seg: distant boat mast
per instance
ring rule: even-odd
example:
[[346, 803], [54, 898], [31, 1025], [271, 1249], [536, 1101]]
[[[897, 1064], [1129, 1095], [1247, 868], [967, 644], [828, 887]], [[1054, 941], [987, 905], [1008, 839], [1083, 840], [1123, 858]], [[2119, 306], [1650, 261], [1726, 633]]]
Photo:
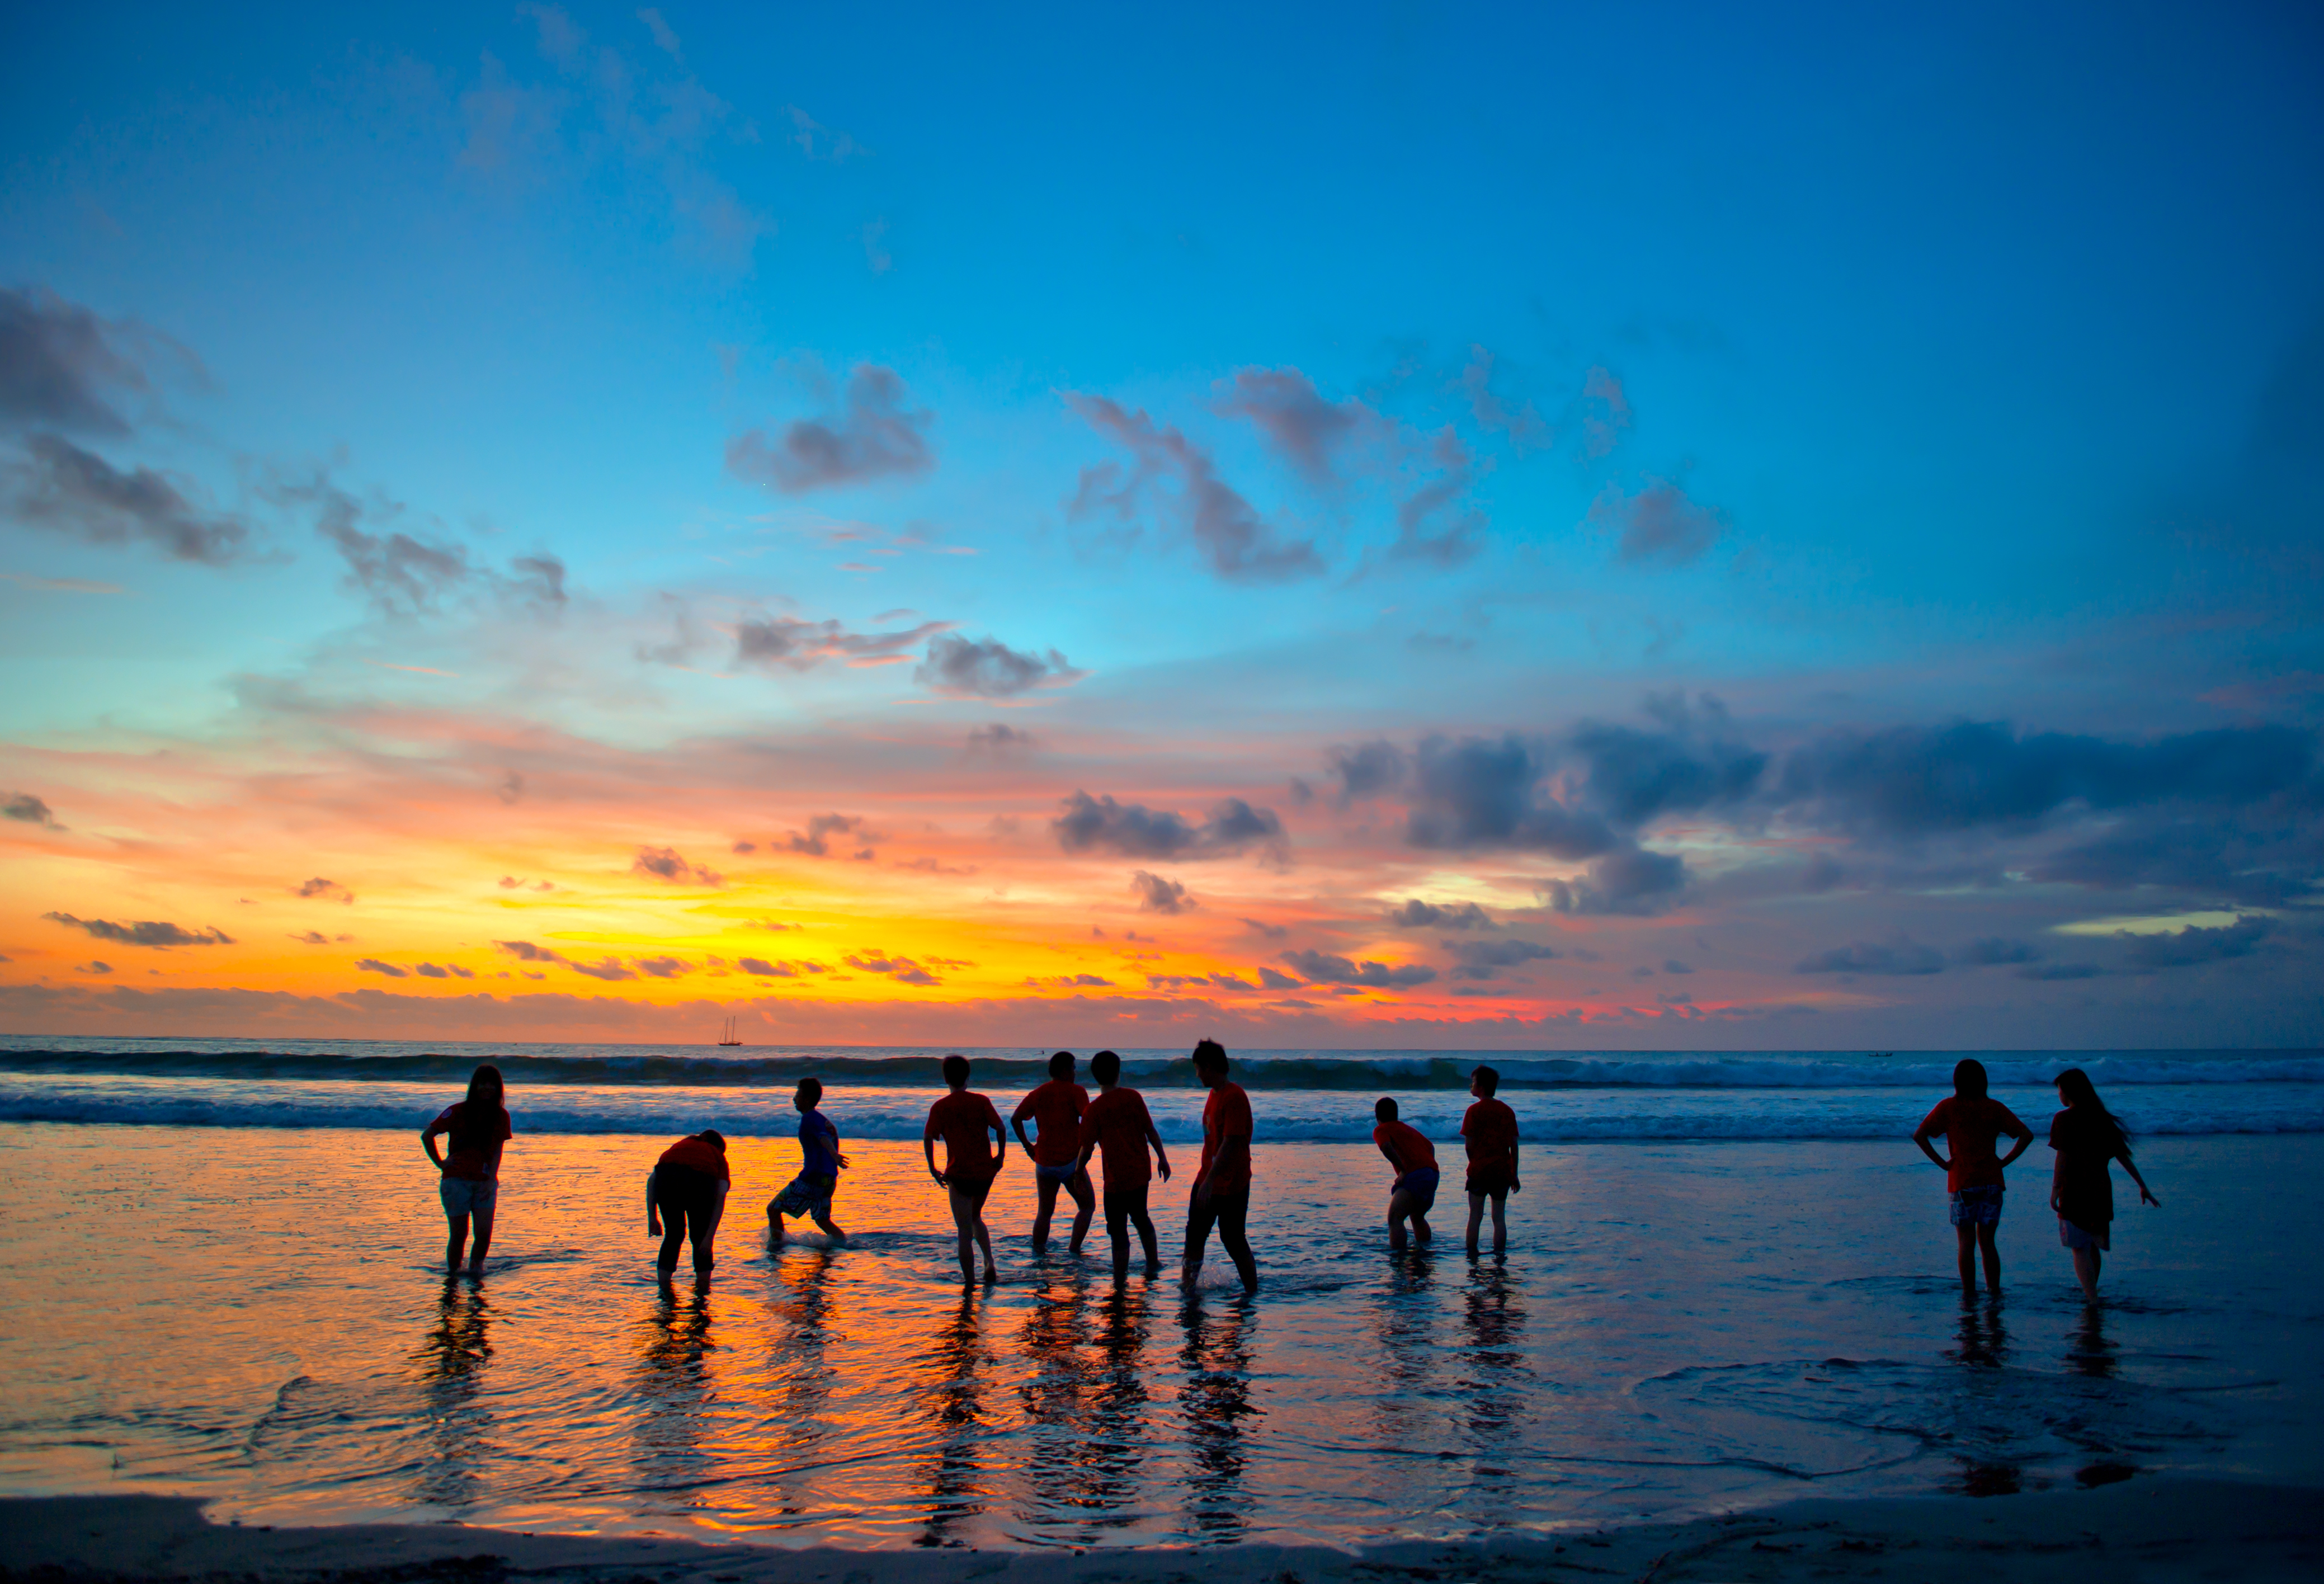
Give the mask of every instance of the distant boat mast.
[[743, 1042], [736, 1036], [736, 1018], [729, 1017], [726, 1020], [723, 1035], [718, 1043], [721, 1047], [740, 1046]]

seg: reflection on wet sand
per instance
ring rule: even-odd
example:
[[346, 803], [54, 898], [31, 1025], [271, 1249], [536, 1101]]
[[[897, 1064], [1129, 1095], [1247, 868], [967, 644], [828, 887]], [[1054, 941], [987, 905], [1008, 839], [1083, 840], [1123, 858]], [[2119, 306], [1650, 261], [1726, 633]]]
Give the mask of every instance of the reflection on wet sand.
[[1437, 1362], [1434, 1330], [1439, 1304], [1432, 1292], [1434, 1264], [1427, 1249], [1419, 1248], [1390, 1255], [1387, 1278], [1372, 1295], [1373, 1327], [1381, 1369], [1381, 1388], [1370, 1403], [1373, 1445], [1390, 1460], [1436, 1440], [1434, 1390]]
[[[2021, 1427], [2015, 1423], [2020, 1406], [2006, 1380], [2009, 1344], [1999, 1298], [1963, 1298], [1954, 1346], [1946, 1354], [1968, 1371], [1960, 1418], [1964, 1440], [1977, 1447], [2006, 1447], [2015, 1443]], [[1959, 1453], [1956, 1488], [1972, 1497], [2015, 1494], [2022, 1486], [2022, 1469], [2015, 1459]]]
[[1019, 1388], [1029, 1447], [1019, 1495], [1019, 1512], [1023, 1522], [1037, 1533], [1077, 1524], [1089, 1506], [1091, 1462], [1084, 1450], [1086, 1402], [1097, 1372], [1082, 1351], [1087, 1342], [1087, 1287], [1076, 1275], [1047, 1284], [1038, 1292], [1019, 1329], [1019, 1346], [1034, 1368]]
[[1512, 1519], [1520, 1506], [1519, 1479], [1510, 1464], [1522, 1450], [1523, 1420], [1531, 1377], [1522, 1349], [1526, 1314], [1521, 1303], [1516, 1302], [1504, 1259], [1471, 1261], [1463, 1296], [1462, 1320], [1467, 1346], [1458, 1388], [1466, 1405], [1465, 1427], [1471, 1458], [1471, 1488], [1463, 1515], [1481, 1524], [1497, 1524]]
[[[698, 1283], [681, 1288], [664, 1283], [648, 1312], [636, 1323], [640, 1358], [632, 1377], [639, 1413], [632, 1432], [636, 1449], [632, 1462], [641, 1489], [660, 1496], [696, 1492], [712, 1477], [718, 1460], [715, 1450], [702, 1447], [711, 1374], [709, 1357], [718, 1346], [711, 1338], [712, 1313], [707, 1285]], [[675, 1506], [657, 1502], [654, 1510], [667, 1512], [695, 1505], [687, 1500]]]
[[777, 1468], [770, 1503], [782, 1515], [802, 1515], [816, 1506], [816, 1480], [824, 1474], [817, 1454], [827, 1436], [836, 1441], [844, 1432], [828, 1421], [832, 1381], [825, 1352], [833, 1339], [835, 1316], [830, 1275], [835, 1253], [827, 1248], [804, 1248], [779, 1259], [771, 1313], [773, 1331], [768, 1363], [775, 1372], [772, 1411], [761, 1429]]
[[918, 1546], [965, 1545], [968, 1540], [953, 1536], [954, 1528], [972, 1524], [992, 1498], [976, 1452], [985, 1428], [978, 1370], [985, 1363], [981, 1327], [982, 1301], [973, 1289], [962, 1294], [951, 1321], [941, 1329], [936, 1345], [919, 1360], [920, 1402], [924, 1404], [941, 1441], [925, 1479], [927, 1518]]
[[1194, 1532], [1203, 1540], [1223, 1543], [1239, 1540], [1249, 1526], [1244, 1487], [1246, 1419], [1257, 1419], [1261, 1412], [1250, 1402], [1250, 1379], [1253, 1358], [1249, 1335], [1254, 1321], [1254, 1305], [1247, 1295], [1232, 1299], [1217, 1313], [1208, 1310], [1200, 1295], [1186, 1299], [1179, 1314], [1185, 1336], [1178, 1360], [1190, 1375], [1179, 1395], [1191, 1456], [1184, 1506]]
[[471, 1505], [478, 1497], [476, 1468], [489, 1449], [485, 1439], [492, 1414], [476, 1404], [483, 1369], [491, 1358], [491, 1310], [479, 1284], [454, 1278], [445, 1280], [435, 1324], [412, 1359], [423, 1367], [429, 1450], [415, 1483], [415, 1497], [425, 1505], [456, 1509]]
[[2097, 1379], [2111, 1379], [2118, 1368], [2117, 1348], [2105, 1334], [2105, 1308], [2100, 1303], [2086, 1303], [2067, 1357], [2069, 1365], [2079, 1373]]

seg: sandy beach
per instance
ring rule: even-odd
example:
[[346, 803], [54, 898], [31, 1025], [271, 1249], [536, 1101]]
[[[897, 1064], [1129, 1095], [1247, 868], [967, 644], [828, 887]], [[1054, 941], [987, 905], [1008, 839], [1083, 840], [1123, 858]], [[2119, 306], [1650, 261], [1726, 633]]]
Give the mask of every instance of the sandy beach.
[[384, 1579], [521, 1577], [544, 1580], [652, 1578], [734, 1584], [761, 1579], [812, 1584], [957, 1584], [1001, 1577], [1028, 1584], [1103, 1579], [1141, 1584], [1202, 1578], [1204, 1584], [1324, 1584], [1328, 1581], [1565, 1579], [1663, 1580], [1860, 1579], [1953, 1584], [1970, 1572], [1991, 1584], [2102, 1573], [2121, 1584], [2201, 1579], [2314, 1579], [2324, 1568], [2324, 1494], [2310, 1489], [2209, 1481], [2153, 1481], [2006, 1497], [1803, 1501], [1684, 1524], [1637, 1525], [1451, 1545], [1408, 1543], [1353, 1551], [1262, 1545], [1106, 1551], [880, 1552], [708, 1545], [687, 1540], [521, 1533], [448, 1524], [275, 1528], [212, 1524], [194, 1499], [136, 1497], [20, 1499], [0, 1503], [0, 1578]]

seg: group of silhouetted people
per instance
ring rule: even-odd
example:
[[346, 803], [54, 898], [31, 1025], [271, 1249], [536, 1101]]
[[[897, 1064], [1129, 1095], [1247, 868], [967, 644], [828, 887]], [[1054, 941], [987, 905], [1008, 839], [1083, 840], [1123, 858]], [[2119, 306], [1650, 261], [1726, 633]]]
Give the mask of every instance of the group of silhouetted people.
[[[1109, 1049], [1091, 1058], [1095, 1098], [1075, 1081], [1075, 1056], [1058, 1051], [1048, 1059], [1049, 1079], [1022, 1098], [1010, 1121], [1034, 1164], [1037, 1209], [1030, 1239], [1036, 1257], [1046, 1254], [1061, 1192], [1074, 1204], [1069, 1247], [1077, 1255], [1102, 1202], [1116, 1283], [1127, 1282], [1134, 1227], [1150, 1281], [1161, 1271], [1157, 1234], [1147, 1201], [1155, 1170], [1167, 1183], [1173, 1167], [1140, 1092], [1121, 1084], [1121, 1059]], [[1986, 1068], [1973, 1058], [1956, 1064], [1953, 1095], [1936, 1105], [1913, 1135], [1923, 1152], [1947, 1173], [1962, 1285], [1973, 1292], [1981, 1254], [1987, 1288], [1997, 1293], [2001, 1269], [1996, 1237], [2005, 1191], [2004, 1170], [2031, 1146], [2034, 1131], [1988, 1092]], [[1246, 1230], [1251, 1192], [1252, 1110], [1221, 1045], [1205, 1038], [1191, 1056], [1206, 1097], [1200, 1161], [1189, 1197], [1181, 1264], [1182, 1284], [1195, 1285], [1213, 1229], [1249, 1293], [1259, 1283]], [[2055, 1079], [2061, 1107], [2049, 1130], [2055, 1160], [2051, 1202], [2082, 1288], [2093, 1298], [2113, 1216], [2110, 1163], [2120, 1160], [2149, 1204], [2157, 1203], [2132, 1160], [2127, 1135], [2079, 1067]], [[989, 1097], [970, 1089], [971, 1063], [954, 1054], [940, 1064], [947, 1092], [930, 1107], [922, 1138], [928, 1172], [947, 1196], [964, 1282], [998, 1276], [983, 1207], [1006, 1161], [1008, 1129]], [[512, 1131], [497, 1067], [477, 1067], [466, 1096], [422, 1129], [422, 1146], [441, 1174], [440, 1194], [449, 1225], [447, 1268], [480, 1274], [493, 1234], [500, 1154]], [[661, 1238], [657, 1268], [667, 1278], [689, 1242], [696, 1273], [706, 1275], [732, 1181], [724, 1136], [708, 1128], [666, 1147], [647, 1180], [648, 1233]], [[1496, 1255], [1507, 1248], [1506, 1198], [1519, 1188], [1517, 1118], [1497, 1096], [1497, 1071], [1479, 1065], [1461, 1130], [1467, 1150], [1467, 1251], [1477, 1254], [1484, 1215], [1490, 1209]], [[835, 1126], [819, 1109], [824, 1086], [811, 1077], [797, 1085], [801, 1171], [766, 1206], [770, 1242], [783, 1242], [786, 1219], [808, 1219], [834, 1243], [846, 1240], [831, 1211], [840, 1173], [850, 1166]], [[1391, 1248], [1428, 1244], [1440, 1174], [1434, 1147], [1385, 1096], [1376, 1102], [1373, 1140], [1394, 1171], [1386, 1214]], [[1102, 1166], [1102, 1198], [1092, 1188], [1092, 1161]], [[1939, 1156], [1931, 1140], [1943, 1137], [1950, 1156]], [[1997, 1151], [2003, 1136], [2017, 1141], [2005, 1156]]]

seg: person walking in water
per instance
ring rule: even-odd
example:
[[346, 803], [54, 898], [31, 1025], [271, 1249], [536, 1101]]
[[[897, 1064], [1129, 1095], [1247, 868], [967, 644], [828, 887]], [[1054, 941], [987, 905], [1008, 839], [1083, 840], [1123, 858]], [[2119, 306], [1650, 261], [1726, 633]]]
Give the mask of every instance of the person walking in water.
[[1117, 1053], [1106, 1049], [1093, 1056], [1091, 1069], [1102, 1091], [1084, 1111], [1076, 1165], [1084, 1171], [1094, 1155], [1102, 1155], [1104, 1173], [1103, 1210], [1111, 1248], [1115, 1286], [1126, 1285], [1130, 1259], [1129, 1228], [1134, 1222], [1144, 1251], [1148, 1280], [1160, 1274], [1157, 1233], [1148, 1208], [1150, 1173], [1148, 1147], [1166, 1183], [1173, 1174], [1166, 1152], [1139, 1091], [1120, 1087], [1120, 1060]]
[[2109, 1164], [2118, 1158], [2139, 1188], [2142, 1203], [2160, 1207], [2132, 1159], [2126, 1131], [2099, 1100], [2086, 1072], [2072, 1067], [2060, 1073], [2054, 1082], [2063, 1107], [2052, 1120], [2048, 1142], [2055, 1154], [2051, 1205], [2058, 1214], [2061, 1241], [2071, 1253], [2076, 1276], [2089, 1299], [2096, 1301], [2102, 1253], [2110, 1248], [2109, 1230], [2114, 1211]]
[[[1068, 1192], [1076, 1207], [1069, 1245], [1071, 1254], [1080, 1255], [1095, 1208], [1092, 1184], [1079, 1155], [1083, 1120], [1091, 1102], [1086, 1091], [1074, 1081], [1075, 1059], [1071, 1052], [1058, 1051], [1048, 1058], [1049, 1080], [1028, 1093], [1016, 1108], [1010, 1119], [1018, 1137], [1035, 1165], [1037, 1212], [1029, 1240], [1035, 1256], [1045, 1255], [1059, 1189]], [[1025, 1126], [1028, 1117], [1037, 1119], [1038, 1136], [1028, 1139]]]
[[[1915, 1130], [1913, 1139], [1932, 1163], [1946, 1170], [1950, 1198], [1950, 1218], [1957, 1236], [1959, 1272], [1965, 1294], [1976, 1291], [1976, 1263], [1981, 1250], [1988, 1294], [1999, 1294], [2001, 1263], [1996, 1241], [2005, 1191], [2005, 1170], [2032, 1144], [2033, 1131], [2002, 1103], [1988, 1097], [1988, 1074], [1980, 1062], [1966, 1058], [1957, 1064], [1953, 1073], [1954, 1094], [1938, 1103]], [[2018, 1141], [2006, 1156], [1997, 1158], [1996, 1143], [2005, 1134]], [[1947, 1138], [1950, 1158], [1939, 1156], [1929, 1140], [1940, 1134]]]
[[1480, 1252], [1480, 1232], [1486, 1207], [1489, 1201], [1493, 1227], [1493, 1251], [1498, 1257], [1507, 1248], [1506, 1203], [1508, 1193], [1520, 1190], [1518, 1127], [1513, 1109], [1497, 1100], [1498, 1071], [1481, 1064], [1473, 1071], [1470, 1091], [1475, 1101], [1465, 1112], [1461, 1130], [1465, 1141], [1468, 1161], [1466, 1189], [1469, 1209], [1465, 1243], [1466, 1252], [1472, 1257]]
[[845, 1241], [845, 1234], [832, 1220], [832, 1203], [838, 1172], [850, 1165], [847, 1156], [839, 1152], [837, 1129], [818, 1110], [824, 1086], [811, 1076], [798, 1083], [793, 1103], [800, 1117], [798, 1134], [802, 1151], [802, 1170], [766, 1207], [770, 1242], [778, 1245], [785, 1240], [784, 1217], [809, 1217], [834, 1244]]
[[714, 1266], [713, 1243], [731, 1184], [725, 1141], [717, 1130], [706, 1129], [675, 1142], [661, 1154], [647, 1182], [648, 1234], [663, 1238], [657, 1260], [659, 1275], [666, 1280], [675, 1273], [680, 1244], [690, 1240], [696, 1277], [706, 1277]]
[[1409, 1217], [1414, 1240], [1425, 1248], [1433, 1239], [1425, 1214], [1432, 1208], [1439, 1183], [1439, 1170], [1432, 1143], [1416, 1128], [1399, 1120], [1397, 1101], [1384, 1096], [1375, 1103], [1376, 1126], [1371, 1137], [1397, 1174], [1392, 1183], [1387, 1217], [1391, 1249], [1401, 1252], [1407, 1243], [1404, 1222]]
[[1256, 1293], [1259, 1278], [1245, 1231], [1251, 1185], [1252, 1114], [1246, 1091], [1228, 1079], [1229, 1059], [1222, 1045], [1205, 1038], [1196, 1045], [1191, 1056], [1198, 1079], [1210, 1092], [1204, 1112], [1204, 1144], [1200, 1165], [1190, 1199], [1181, 1275], [1182, 1285], [1190, 1291], [1196, 1285], [1211, 1230], [1215, 1225], [1222, 1243], [1237, 1267], [1246, 1293]]
[[[421, 1131], [422, 1147], [439, 1172], [439, 1197], [449, 1225], [446, 1260], [447, 1275], [458, 1272], [473, 1226], [474, 1241], [467, 1268], [472, 1276], [481, 1275], [494, 1228], [498, 1168], [505, 1142], [513, 1133], [504, 1103], [504, 1083], [498, 1067], [488, 1063], [474, 1069], [466, 1099], [444, 1110]], [[439, 1155], [435, 1140], [440, 1135], [447, 1137], [448, 1153]]]
[[[950, 1091], [931, 1107], [924, 1130], [924, 1153], [932, 1176], [946, 1192], [958, 1238], [958, 1257], [965, 1283], [975, 1281], [972, 1244], [982, 1252], [986, 1283], [998, 1279], [989, 1232], [982, 1215], [982, 1207], [1006, 1156], [1006, 1134], [1001, 1119], [987, 1096], [967, 1090], [972, 1067], [965, 1058], [954, 1053], [945, 1057], [940, 1069]], [[947, 1150], [946, 1166], [940, 1172], [935, 1164], [935, 1141], [942, 1136]], [[988, 1152], [984, 1137], [989, 1131], [995, 1143]]]

